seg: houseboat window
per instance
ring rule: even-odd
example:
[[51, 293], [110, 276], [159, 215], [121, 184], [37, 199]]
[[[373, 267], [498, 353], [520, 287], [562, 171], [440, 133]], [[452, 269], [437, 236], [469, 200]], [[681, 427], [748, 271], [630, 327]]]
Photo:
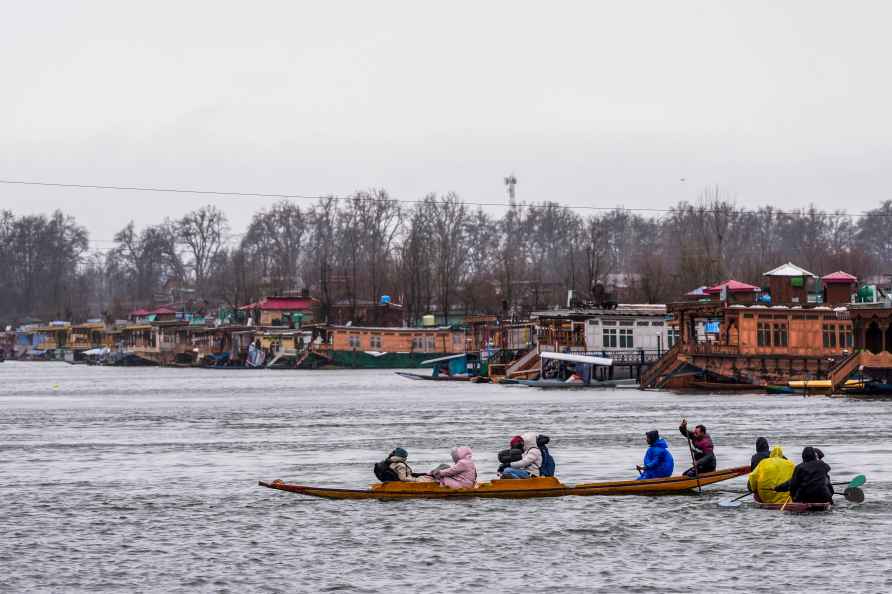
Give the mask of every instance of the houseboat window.
[[622, 321], [618, 324], [621, 326], [630, 326], [634, 325], [634, 322], [632, 321]]
[[757, 345], [761, 347], [771, 346], [770, 325], [766, 323], [759, 322], [757, 325]]
[[614, 326], [618, 323], [614, 320], [605, 320], [601, 323], [606, 326], [608, 325], [613, 326]]
[[648, 326], [649, 324], [649, 322], [645, 321], [637, 321], [636, 324], [638, 326]]
[[380, 350], [382, 347], [382, 339], [380, 335], [372, 335], [369, 340], [370, 342], [370, 348], [373, 350]]
[[463, 342], [463, 335], [456, 333], [455, 332], [452, 336], [452, 341], [454, 346], [460, 346]]
[[786, 323], [773, 323], [774, 331], [774, 347], [786, 347], [788, 344], [788, 332]]
[[599, 325], [599, 320], [591, 319], [589, 321], [588, 319], [588, 324], [593, 326], [595, 325]]
[[348, 343], [351, 348], [356, 349], [360, 348], [360, 335], [348, 335]]
[[617, 348], [617, 329], [603, 329], [603, 348]]
[[754, 314], [750, 313], [745, 313], [744, 312], [743, 317], [747, 319], [752, 319], [754, 316]]
[[824, 324], [822, 328], [823, 332], [823, 344], [824, 348], [835, 348], [837, 335], [836, 330], [836, 326], [831, 324]]
[[664, 326], [664, 322], [660, 321], [653, 321], [655, 322], [651, 322], [651, 326]]
[[853, 331], [852, 327], [843, 325], [840, 328], [840, 347], [845, 348], [853, 348]]
[[634, 348], [633, 337], [633, 329], [619, 329], [619, 348], [629, 349]]
[[671, 328], [667, 330], [667, 343], [669, 348], [674, 347], [678, 343], [679, 339], [679, 330], [676, 328]]

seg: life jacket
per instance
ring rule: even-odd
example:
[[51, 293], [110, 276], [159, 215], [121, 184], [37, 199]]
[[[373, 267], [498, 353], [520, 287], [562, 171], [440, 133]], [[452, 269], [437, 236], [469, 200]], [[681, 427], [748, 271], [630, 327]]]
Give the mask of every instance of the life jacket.
[[388, 459], [375, 464], [373, 468], [375, 476], [382, 482], [398, 482], [399, 478], [397, 474], [390, 466]]
[[546, 445], [551, 439], [547, 436], [541, 435], [537, 437], [537, 446], [542, 456], [542, 462], [540, 466], [540, 476], [547, 477], [553, 477], [555, 472], [556, 464]]

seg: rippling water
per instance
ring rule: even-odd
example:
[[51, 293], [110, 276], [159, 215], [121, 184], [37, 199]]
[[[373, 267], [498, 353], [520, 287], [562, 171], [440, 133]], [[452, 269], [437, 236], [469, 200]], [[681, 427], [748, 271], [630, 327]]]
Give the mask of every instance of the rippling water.
[[[262, 371], [89, 367], [60, 364], [7, 362], [0, 365], [0, 588], [9, 591], [248, 591], [261, 589], [317, 592], [592, 591], [817, 592], [888, 591], [892, 586], [892, 555], [886, 533], [892, 526], [892, 475], [889, 470], [892, 402], [756, 395], [682, 395], [631, 390], [546, 392], [520, 387], [411, 382], [386, 371]], [[721, 509], [716, 502], [744, 490], [744, 478], [710, 487], [703, 496], [566, 498], [518, 501], [505, 500], [342, 502], [313, 499], [257, 487], [258, 478], [355, 488], [374, 481], [370, 466], [397, 445], [407, 448], [416, 471], [448, 460], [451, 446], [471, 445], [482, 477], [491, 477], [497, 466], [494, 455], [510, 436], [528, 429], [550, 434], [559, 477], [566, 482], [631, 478], [644, 449], [643, 432], [657, 427], [668, 440], [679, 466], [687, 460], [686, 444], [675, 428], [682, 416], [707, 425], [716, 443], [720, 467], [747, 464], [756, 435], [784, 445], [793, 460], [805, 445], [821, 446], [837, 480], [862, 472], [868, 476], [864, 505], [840, 504], [831, 513], [795, 516], [750, 508]]]

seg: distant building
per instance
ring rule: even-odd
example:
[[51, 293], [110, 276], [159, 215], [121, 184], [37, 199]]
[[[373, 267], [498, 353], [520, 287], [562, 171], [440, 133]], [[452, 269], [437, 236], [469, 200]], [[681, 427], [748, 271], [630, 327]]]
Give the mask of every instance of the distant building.
[[246, 312], [250, 324], [256, 326], [271, 326], [298, 327], [304, 324], [316, 322], [319, 305], [319, 300], [308, 297], [274, 296], [264, 298], [257, 302], [243, 306], [239, 309]]

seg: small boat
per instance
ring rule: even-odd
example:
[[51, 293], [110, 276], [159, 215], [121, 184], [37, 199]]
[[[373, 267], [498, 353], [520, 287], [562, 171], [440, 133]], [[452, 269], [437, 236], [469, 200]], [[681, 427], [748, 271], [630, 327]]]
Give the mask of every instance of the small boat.
[[832, 503], [805, 503], [789, 502], [785, 504], [781, 503], [773, 503], [753, 502], [756, 506], [762, 509], [777, 510], [781, 510], [785, 512], [796, 513], [803, 513], [823, 511], [829, 511], [832, 507]]
[[753, 384], [740, 383], [720, 382], [698, 381], [691, 381], [690, 387], [703, 390], [716, 391], [759, 391], [761, 386]]
[[419, 362], [420, 366], [432, 365], [433, 367], [431, 375], [424, 375], [416, 373], [396, 371], [396, 374], [407, 379], [418, 380], [449, 381], [469, 381], [479, 376], [479, 360], [477, 356], [465, 353], [435, 358]]
[[259, 481], [260, 486], [304, 495], [338, 500], [375, 499], [381, 500], [402, 499], [500, 498], [517, 499], [572, 496], [618, 495], [656, 495], [688, 493], [701, 487], [747, 474], [750, 470], [749, 465], [702, 474], [697, 478], [684, 476], [639, 480], [629, 480], [578, 484], [574, 486], [564, 484], [554, 477], [539, 477], [528, 479], [497, 479], [469, 488], [457, 489], [440, 486], [436, 483], [392, 482], [371, 484], [369, 489], [353, 489], [316, 487], [286, 483], [280, 480], [269, 482]]
[[796, 394], [797, 392], [795, 389], [785, 385], [765, 385], [765, 392], [769, 394]]

